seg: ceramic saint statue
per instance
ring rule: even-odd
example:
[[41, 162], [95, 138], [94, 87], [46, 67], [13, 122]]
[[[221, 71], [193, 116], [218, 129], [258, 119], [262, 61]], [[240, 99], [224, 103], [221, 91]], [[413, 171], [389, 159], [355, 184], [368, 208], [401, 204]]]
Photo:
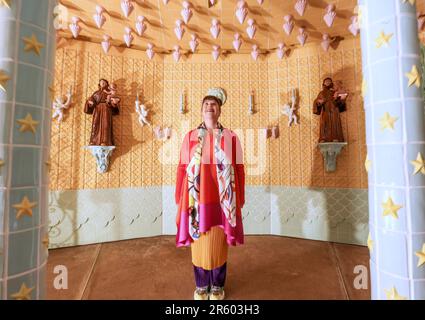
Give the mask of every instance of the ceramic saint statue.
[[320, 132], [319, 143], [332, 142], [345, 142], [341, 123], [340, 114], [341, 113], [346, 111], [346, 101], [348, 94], [342, 90], [335, 90], [333, 82], [331, 78], [326, 78], [323, 82], [323, 89], [314, 102], [313, 109], [313, 113], [320, 116]]
[[86, 102], [84, 110], [85, 113], [93, 115], [91, 132], [89, 144], [93, 146], [114, 146], [112, 119], [114, 115], [119, 115], [120, 99], [116, 94], [116, 87], [114, 84], [110, 85], [108, 81], [104, 79], [100, 79], [98, 87], [99, 87], [98, 91], [94, 92], [90, 98]]

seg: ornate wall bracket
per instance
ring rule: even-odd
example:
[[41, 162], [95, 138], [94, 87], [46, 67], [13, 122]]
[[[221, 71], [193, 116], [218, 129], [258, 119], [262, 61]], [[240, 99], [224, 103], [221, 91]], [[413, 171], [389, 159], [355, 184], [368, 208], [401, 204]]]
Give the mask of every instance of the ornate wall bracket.
[[89, 150], [95, 158], [96, 160], [98, 173], [105, 173], [108, 171], [109, 165], [110, 155], [111, 157], [113, 150], [117, 147], [113, 146], [85, 146], [84, 149]]
[[325, 168], [326, 172], [334, 172], [336, 169], [336, 160], [341, 151], [348, 143], [346, 142], [330, 142], [326, 143], [319, 143], [318, 146], [322, 155], [323, 155], [325, 163]]

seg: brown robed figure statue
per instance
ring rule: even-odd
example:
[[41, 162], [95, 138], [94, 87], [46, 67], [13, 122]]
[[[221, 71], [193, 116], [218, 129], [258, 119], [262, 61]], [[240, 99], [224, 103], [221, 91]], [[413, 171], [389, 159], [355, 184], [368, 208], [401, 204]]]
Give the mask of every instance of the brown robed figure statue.
[[323, 89], [315, 100], [313, 107], [313, 113], [319, 115], [320, 115], [320, 134], [319, 143], [330, 142], [344, 142], [344, 138], [343, 133], [340, 116], [340, 113], [346, 111], [346, 99], [348, 95], [347, 93], [339, 90], [334, 90], [333, 82], [331, 78], [326, 78], [323, 82]]
[[101, 79], [99, 82], [99, 90], [93, 93], [93, 94], [87, 101], [85, 105], [84, 112], [87, 114], [93, 114], [92, 127], [90, 139], [90, 145], [97, 146], [114, 146], [113, 133], [113, 126], [112, 115], [119, 115], [120, 99], [116, 94], [116, 87], [113, 83], [111, 87], [106, 79]]

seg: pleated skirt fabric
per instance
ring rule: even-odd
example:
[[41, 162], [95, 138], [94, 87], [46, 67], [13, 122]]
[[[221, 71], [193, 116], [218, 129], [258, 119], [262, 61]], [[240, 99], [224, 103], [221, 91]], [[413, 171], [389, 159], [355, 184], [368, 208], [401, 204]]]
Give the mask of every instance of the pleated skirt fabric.
[[207, 233], [202, 233], [199, 239], [195, 241], [191, 244], [192, 262], [194, 266], [203, 268], [205, 270], [212, 270], [222, 266], [226, 263], [227, 259], [228, 251], [228, 245], [226, 240], [226, 236], [222, 228], [217, 226], [213, 226]]

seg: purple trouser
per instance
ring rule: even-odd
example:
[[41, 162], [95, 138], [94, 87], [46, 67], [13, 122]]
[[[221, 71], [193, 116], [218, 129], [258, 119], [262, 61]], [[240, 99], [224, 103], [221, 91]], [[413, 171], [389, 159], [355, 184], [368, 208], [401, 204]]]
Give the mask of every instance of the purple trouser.
[[224, 287], [226, 276], [226, 262], [223, 266], [216, 268], [212, 270], [206, 270], [200, 267], [194, 266], [194, 271], [195, 277], [196, 287], [200, 288], [205, 287], [213, 287], [211, 286], [220, 287]]

